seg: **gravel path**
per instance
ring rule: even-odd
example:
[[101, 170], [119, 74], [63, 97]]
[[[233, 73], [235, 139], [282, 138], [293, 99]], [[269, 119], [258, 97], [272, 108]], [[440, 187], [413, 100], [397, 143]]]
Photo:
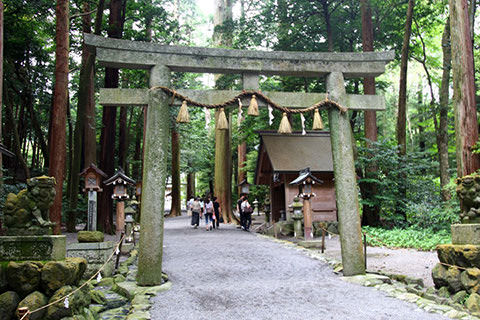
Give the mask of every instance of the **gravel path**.
[[419, 309], [415, 305], [391, 298], [373, 288], [364, 287], [344, 282], [335, 275], [328, 266], [296, 250], [240, 230], [228, 225], [222, 225], [220, 230], [206, 232], [203, 228], [191, 229], [187, 217], [165, 219], [165, 231], [164, 270], [169, 276], [173, 284], [172, 289], [159, 295], [154, 298], [154, 305], [151, 311], [152, 319], [184, 320], [193, 319], [344, 319], [447, 319], [440, 315], [427, 313]]

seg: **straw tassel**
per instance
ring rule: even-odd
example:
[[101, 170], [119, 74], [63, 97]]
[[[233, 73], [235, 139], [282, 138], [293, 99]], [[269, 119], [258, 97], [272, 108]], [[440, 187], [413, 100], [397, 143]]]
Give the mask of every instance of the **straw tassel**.
[[259, 114], [258, 105], [255, 94], [254, 96], [253, 94], [249, 105], [247, 114], [253, 116], [258, 116]]
[[229, 127], [227, 118], [225, 113], [224, 108], [220, 108], [217, 121], [217, 129], [220, 130], [228, 130]]
[[289, 121], [287, 115], [287, 113], [283, 113], [282, 118], [278, 131], [278, 133], [285, 134], [287, 134], [292, 133], [292, 129]]
[[190, 121], [190, 119], [188, 111], [187, 102], [185, 101], [184, 100], [180, 108], [176, 121], [178, 123], [189, 123]]
[[319, 112], [318, 107], [316, 110], [315, 108], [314, 114], [312, 130], [323, 130], [324, 128], [324, 126], [320, 115]]

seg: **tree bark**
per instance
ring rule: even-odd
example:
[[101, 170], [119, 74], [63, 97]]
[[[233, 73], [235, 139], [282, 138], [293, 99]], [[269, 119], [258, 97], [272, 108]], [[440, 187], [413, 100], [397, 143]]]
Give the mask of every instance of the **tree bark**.
[[[226, 223], [236, 222], [237, 220], [232, 211], [231, 200], [231, 171], [228, 165], [232, 163], [227, 159], [232, 156], [229, 151], [230, 150], [229, 135], [229, 130], [220, 130], [215, 127], [215, 172], [214, 195], [217, 197], [220, 204], [223, 217]], [[217, 125], [218, 121], [217, 122], [219, 111], [216, 111], [215, 116], [215, 125]]]
[[[3, 51], [4, 43], [3, 39], [4, 29], [4, 22], [3, 24], [4, 19], [3, 17], [4, 13], [4, 9], [3, 0], [0, 0], [0, 143], [4, 142], [3, 141], [2, 130], [2, 124], [3, 118], [2, 120], [3, 98]], [[0, 155], [0, 195], [3, 195], [3, 160], [1, 152]], [[1, 223], [0, 228], [1, 230]]]
[[[374, 50], [374, 41], [371, 6], [369, 0], [361, 0], [362, 30], [362, 44], [364, 52], [370, 52]], [[364, 114], [365, 137], [367, 140], [367, 146], [372, 147], [371, 142], [377, 142], [377, 131], [376, 112], [368, 109]], [[377, 226], [380, 222], [380, 214], [381, 208], [377, 205], [363, 204], [362, 225]], [[375, 81], [375, 77], [367, 77], [363, 79], [364, 94], [372, 95], [376, 95]], [[362, 196], [372, 199], [374, 198], [377, 192], [375, 183], [362, 183]], [[366, 176], [369, 177], [376, 176], [377, 168], [376, 164], [374, 162], [366, 168]]]
[[175, 125], [177, 124], [173, 123], [171, 129], [171, 143], [172, 169], [171, 173], [172, 177], [172, 189], [171, 191], [172, 201], [170, 213], [170, 216], [181, 216], [181, 196], [180, 165], [180, 146], [179, 135], [176, 129]]
[[405, 26], [405, 30], [401, 54], [400, 79], [399, 99], [398, 106], [397, 129], [397, 142], [401, 156], [406, 154], [406, 118], [407, 110], [406, 112], [407, 104], [406, 106], [407, 98], [407, 74], [409, 54], [409, 46], [411, 34], [411, 30], [413, 17], [413, 13], [415, 2], [414, 0], [409, 0], [406, 21]]
[[450, 193], [445, 187], [450, 182], [450, 177], [448, 172], [449, 166], [448, 141], [448, 124], [449, 94], [449, 90], [451, 66], [451, 54], [450, 31], [450, 21], [448, 18], [447, 20], [442, 38], [443, 64], [442, 81], [440, 91], [440, 101], [439, 110], [440, 116], [439, 127], [437, 131], [437, 142], [439, 157], [440, 180], [442, 200], [447, 201], [452, 197]]
[[[232, 199], [231, 180], [232, 171], [231, 148], [231, 132], [230, 128], [227, 130], [219, 130], [215, 129], [215, 156], [214, 195], [218, 198], [223, 216], [227, 223], [237, 221], [232, 211], [232, 207], [231, 203]], [[230, 35], [218, 31], [217, 27], [223, 25], [227, 22], [232, 20], [232, 10], [233, 0], [216, 0], [216, 11], [214, 17], [214, 23], [215, 29], [213, 38], [216, 45], [231, 46], [231, 39]], [[218, 119], [218, 110], [215, 114], [215, 119]], [[218, 76], [214, 78], [217, 80]]]
[[[115, 151], [116, 119], [116, 107], [104, 107], [103, 111], [102, 124], [103, 124], [101, 138], [101, 155], [100, 164], [101, 168], [106, 174], [109, 177], [113, 175], [115, 170], [115, 163], [114, 159]], [[104, 190], [101, 194], [99, 203], [98, 218], [98, 225], [99, 229], [110, 234], [114, 232], [113, 225], [113, 201], [111, 197], [113, 190], [113, 186], [105, 186]], [[122, 0], [112, 0], [110, 3], [110, 8], [108, 36], [112, 38], [121, 38], [122, 34], [123, 20], [124, 16], [122, 15], [123, 9]], [[119, 81], [119, 74], [118, 69], [110, 68], [105, 68], [105, 88], [117, 88]]]
[[10, 98], [5, 101], [5, 107], [6, 122], [8, 123], [11, 130], [12, 138], [12, 143], [11, 147], [16, 156], [16, 161], [18, 161], [23, 170], [25, 178], [26, 179], [30, 178], [30, 172], [27, 164], [22, 154], [21, 150], [20, 141], [18, 133], [17, 126], [15, 122], [13, 107], [11, 103], [12, 100], [7, 93], [6, 98]]
[[327, 0], [321, 0], [321, 4], [324, 18], [325, 22], [327, 39], [328, 50], [329, 52], [333, 52], [334, 48], [333, 43], [333, 39], [331, 23], [331, 14], [329, 10], [329, 4]]
[[[87, 96], [85, 112], [84, 139], [84, 162], [86, 166], [97, 163], [97, 157], [96, 126], [95, 108], [94, 91], [94, 79], [95, 59], [95, 55], [89, 52], [88, 53], [88, 57], [85, 68], [85, 79], [86, 83], [83, 85], [87, 88], [86, 93]], [[94, 25], [94, 34], [99, 35], [101, 31], [101, 23], [103, 18], [104, 4], [104, 0], [99, 0], [98, 3]], [[79, 82], [82, 83], [82, 78]]]
[[193, 197], [195, 197], [195, 172], [189, 172], [187, 175], [187, 188], [186, 192], [187, 196], [187, 201], [191, 199]]
[[[404, 36], [401, 54], [400, 77], [399, 99], [398, 106], [397, 126], [396, 130], [397, 138], [397, 142], [399, 150], [399, 155], [402, 157], [406, 155], [406, 131], [407, 109], [407, 74], [409, 54], [409, 46], [412, 26], [413, 14], [415, 4], [415, 0], [409, 0], [408, 5]], [[406, 175], [403, 174], [399, 183], [399, 190], [400, 198], [405, 199], [406, 197]], [[403, 215], [406, 221], [406, 216], [405, 209], [401, 201], [397, 205], [397, 214]]]
[[471, 149], [476, 143], [478, 139], [478, 128], [475, 98], [474, 69], [468, 7], [468, 0], [449, 0], [450, 14], [452, 66], [453, 90], [454, 88], [453, 102], [455, 113], [457, 172], [458, 178], [472, 173], [480, 168], [480, 160], [478, 154], [473, 154]]
[[50, 160], [49, 175], [55, 177], [56, 181], [56, 194], [54, 202], [50, 210], [50, 220], [56, 224], [53, 230], [53, 234], [60, 234], [61, 230], [62, 201], [63, 187], [63, 183], [65, 174], [66, 148], [66, 133], [65, 129], [66, 123], [66, 113], [68, 106], [68, 76], [69, 70], [68, 66], [69, 48], [69, 0], [57, 0], [56, 11], [56, 51], [54, 101], [51, 115], [52, 123], [49, 145], [50, 149]]
[[124, 107], [120, 107], [119, 124], [119, 165], [125, 172], [126, 170], [126, 160], [128, 148], [127, 143], [127, 107], [123, 106]]

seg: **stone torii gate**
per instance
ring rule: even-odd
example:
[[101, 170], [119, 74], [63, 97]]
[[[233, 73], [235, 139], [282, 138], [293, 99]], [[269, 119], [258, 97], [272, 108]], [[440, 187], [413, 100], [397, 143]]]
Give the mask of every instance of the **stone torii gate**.
[[[385, 110], [384, 97], [373, 95], [347, 95], [345, 89], [344, 78], [375, 77], [385, 72], [385, 65], [394, 58], [394, 52], [339, 53], [269, 52], [208, 48], [173, 46], [106, 38], [85, 33], [85, 43], [95, 54], [101, 65], [114, 68], [145, 69], [150, 71], [149, 87], [170, 86], [170, 72], [223, 73], [243, 74], [244, 89], [258, 89], [258, 75], [274, 75], [308, 77], [325, 77], [330, 99], [352, 110]], [[142, 211], [140, 245], [137, 281], [140, 285], [156, 285], [161, 283], [165, 181], [168, 175], [166, 168], [169, 128], [168, 109], [172, 99], [161, 90], [135, 89], [100, 89], [100, 104], [105, 107], [112, 106], [148, 106], [148, 112], [144, 145], [145, 151], [142, 186]], [[335, 108], [329, 108], [328, 113], [330, 125], [337, 205], [344, 274], [348, 276], [365, 273], [360, 223], [357, 186], [352, 145], [352, 134], [348, 116]], [[315, 93], [263, 92], [271, 100], [289, 108], [304, 108], [325, 99], [327, 94]], [[178, 90], [179, 93], [201, 103], [216, 104], [228, 100], [241, 92], [222, 90]], [[259, 106], [266, 106], [259, 100]]]

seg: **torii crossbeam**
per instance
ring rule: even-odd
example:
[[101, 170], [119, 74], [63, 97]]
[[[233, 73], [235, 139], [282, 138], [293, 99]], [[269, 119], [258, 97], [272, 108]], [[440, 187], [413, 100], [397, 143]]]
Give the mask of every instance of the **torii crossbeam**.
[[[272, 52], [174, 46], [107, 38], [85, 34], [85, 44], [95, 53], [100, 64], [110, 67], [150, 70], [149, 88], [157, 86], [170, 86], [170, 72], [238, 73], [243, 75], [245, 89], [258, 89], [258, 75], [284, 75], [304, 77], [326, 77], [329, 98], [350, 109], [361, 110], [385, 110], [384, 97], [373, 95], [346, 95], [344, 78], [359, 77], [374, 77], [384, 73], [386, 64], [395, 58], [393, 52], [346, 53]], [[156, 285], [161, 283], [163, 236], [164, 195], [166, 182], [167, 139], [169, 132], [168, 110], [171, 100], [160, 90], [136, 89], [100, 89], [100, 104], [104, 106], [148, 106], [145, 140], [145, 154], [143, 176], [141, 234], [137, 282], [141, 285]], [[344, 275], [361, 274], [365, 272], [358, 203], [358, 195], [352, 145], [352, 133], [347, 114], [331, 107], [328, 112], [330, 125], [337, 205]], [[304, 108], [325, 99], [326, 94], [308, 93], [263, 92], [266, 96], [284, 106], [294, 108]], [[201, 91], [187, 90], [177, 90], [182, 94], [194, 100], [209, 104], [220, 103], [238, 94], [238, 91], [212, 90]]]

